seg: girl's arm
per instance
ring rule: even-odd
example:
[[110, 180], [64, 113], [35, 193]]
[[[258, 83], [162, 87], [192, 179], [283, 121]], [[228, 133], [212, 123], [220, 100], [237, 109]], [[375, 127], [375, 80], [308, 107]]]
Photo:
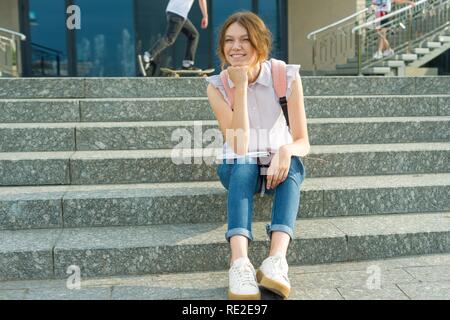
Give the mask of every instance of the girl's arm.
[[304, 157], [310, 152], [310, 145], [308, 136], [306, 115], [304, 105], [303, 89], [301, 79], [297, 72], [296, 78], [292, 84], [292, 92], [288, 100], [288, 109], [291, 132], [293, 139], [293, 143], [282, 146], [280, 152], [285, 152], [289, 156], [299, 156]]
[[219, 125], [219, 127], [226, 142], [235, 153], [242, 156], [248, 152], [249, 140], [249, 124], [247, 102], [247, 85], [245, 84], [236, 86], [233, 109], [232, 111], [218, 90], [213, 85], [209, 84], [207, 91], [208, 99]]

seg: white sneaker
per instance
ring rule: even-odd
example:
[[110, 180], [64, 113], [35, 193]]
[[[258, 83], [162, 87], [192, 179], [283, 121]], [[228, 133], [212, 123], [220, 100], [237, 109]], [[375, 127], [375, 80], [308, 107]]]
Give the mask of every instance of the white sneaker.
[[384, 57], [389, 57], [394, 55], [395, 54], [394, 50], [390, 49], [386, 50], [385, 50], [383, 54]]
[[379, 51], [378, 51], [373, 55], [373, 59], [374, 59], [378, 60], [383, 58], [383, 53]]
[[257, 273], [257, 279], [259, 284], [263, 287], [281, 296], [285, 299], [290, 295], [291, 286], [288, 277], [288, 266], [286, 258], [283, 256], [277, 255], [279, 256], [271, 256], [265, 259], [262, 263]]
[[234, 261], [232, 265], [229, 270], [229, 283], [228, 298], [231, 300], [260, 300], [261, 296], [258, 285], [256, 281], [256, 273], [254, 268], [247, 257], [243, 257]]
[[150, 55], [150, 53], [146, 51], [145, 53], [144, 51], [143, 60], [147, 63], [149, 63], [154, 60], [153, 59]]

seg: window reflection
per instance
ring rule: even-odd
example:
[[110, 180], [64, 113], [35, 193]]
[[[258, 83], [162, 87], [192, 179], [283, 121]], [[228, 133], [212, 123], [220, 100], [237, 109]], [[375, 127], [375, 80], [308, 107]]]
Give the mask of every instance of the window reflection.
[[[32, 76], [68, 76], [68, 56], [76, 56], [76, 68], [77, 76], [87, 77], [134, 76], [138, 74], [136, 66], [136, 55], [150, 48], [157, 39], [166, 32], [166, 7], [169, 0], [73, 0], [72, 2], [81, 8], [81, 29], [75, 31], [75, 38], [67, 36], [65, 0], [29, 0], [29, 17], [32, 45]], [[194, 63], [202, 68], [213, 67], [220, 71], [220, 64], [216, 51], [218, 33], [226, 18], [235, 12], [244, 10], [256, 12], [267, 24], [273, 35], [273, 56], [280, 59], [287, 59], [286, 46], [286, 0], [208, 0], [209, 16], [209, 28], [205, 30], [200, 28], [202, 15], [197, 0], [188, 16], [200, 33], [200, 40]], [[181, 33], [176, 42], [160, 55], [160, 66], [179, 68], [183, 59], [187, 41]]]
[[67, 58], [66, 39], [65, 18], [64, 14], [65, 10], [64, 1], [46, 0], [29, 0], [29, 15], [31, 38], [31, 76], [63, 76], [67, 75]]
[[133, 1], [129, 0], [98, 0], [94, 1], [86, 0], [77, 0], [76, 4], [80, 6], [82, 17], [82, 25], [81, 30], [77, 30], [76, 35], [77, 59], [77, 71], [79, 76], [133, 76], [136, 74], [135, 59], [135, 51], [133, 5]]

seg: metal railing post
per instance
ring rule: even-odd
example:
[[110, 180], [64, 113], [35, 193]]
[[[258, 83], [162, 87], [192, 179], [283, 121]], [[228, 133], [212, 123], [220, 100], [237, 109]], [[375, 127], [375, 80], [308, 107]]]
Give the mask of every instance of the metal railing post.
[[358, 75], [362, 75], [362, 59], [361, 40], [361, 34], [360, 30], [358, 30], [355, 37], [355, 45], [357, 52], [356, 51], [357, 61], [357, 71]]
[[313, 76], [316, 76], [317, 74], [316, 56], [317, 52], [316, 47], [317, 40], [316, 42], [316, 37], [314, 34], [313, 45], [312, 55], [313, 65]]
[[412, 43], [413, 23], [413, 13], [412, 8], [409, 12], [408, 18], [409, 22], [408, 33], [408, 47], [407, 52], [408, 54], [412, 53]]
[[57, 63], [57, 75], [59, 78], [60, 74], [60, 56], [58, 53], [56, 57]]

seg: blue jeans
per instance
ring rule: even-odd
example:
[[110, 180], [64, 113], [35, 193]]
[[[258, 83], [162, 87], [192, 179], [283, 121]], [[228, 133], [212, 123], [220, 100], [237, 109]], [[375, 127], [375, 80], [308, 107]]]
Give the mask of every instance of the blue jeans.
[[[253, 241], [252, 230], [253, 198], [258, 186], [261, 182], [262, 176], [260, 176], [258, 165], [255, 158], [245, 157], [245, 158], [224, 160], [217, 168], [217, 173], [223, 186], [228, 190], [227, 206], [228, 224], [228, 229], [225, 235], [226, 240], [230, 241], [231, 236], [242, 235]], [[295, 223], [300, 202], [300, 187], [305, 177], [306, 170], [299, 156], [292, 156], [290, 168], [287, 178], [274, 189], [267, 190], [265, 194], [274, 195], [272, 210], [272, 217], [271, 224], [266, 225], [266, 231], [270, 239], [272, 231], [281, 231], [287, 233], [292, 240], [294, 237]]]

